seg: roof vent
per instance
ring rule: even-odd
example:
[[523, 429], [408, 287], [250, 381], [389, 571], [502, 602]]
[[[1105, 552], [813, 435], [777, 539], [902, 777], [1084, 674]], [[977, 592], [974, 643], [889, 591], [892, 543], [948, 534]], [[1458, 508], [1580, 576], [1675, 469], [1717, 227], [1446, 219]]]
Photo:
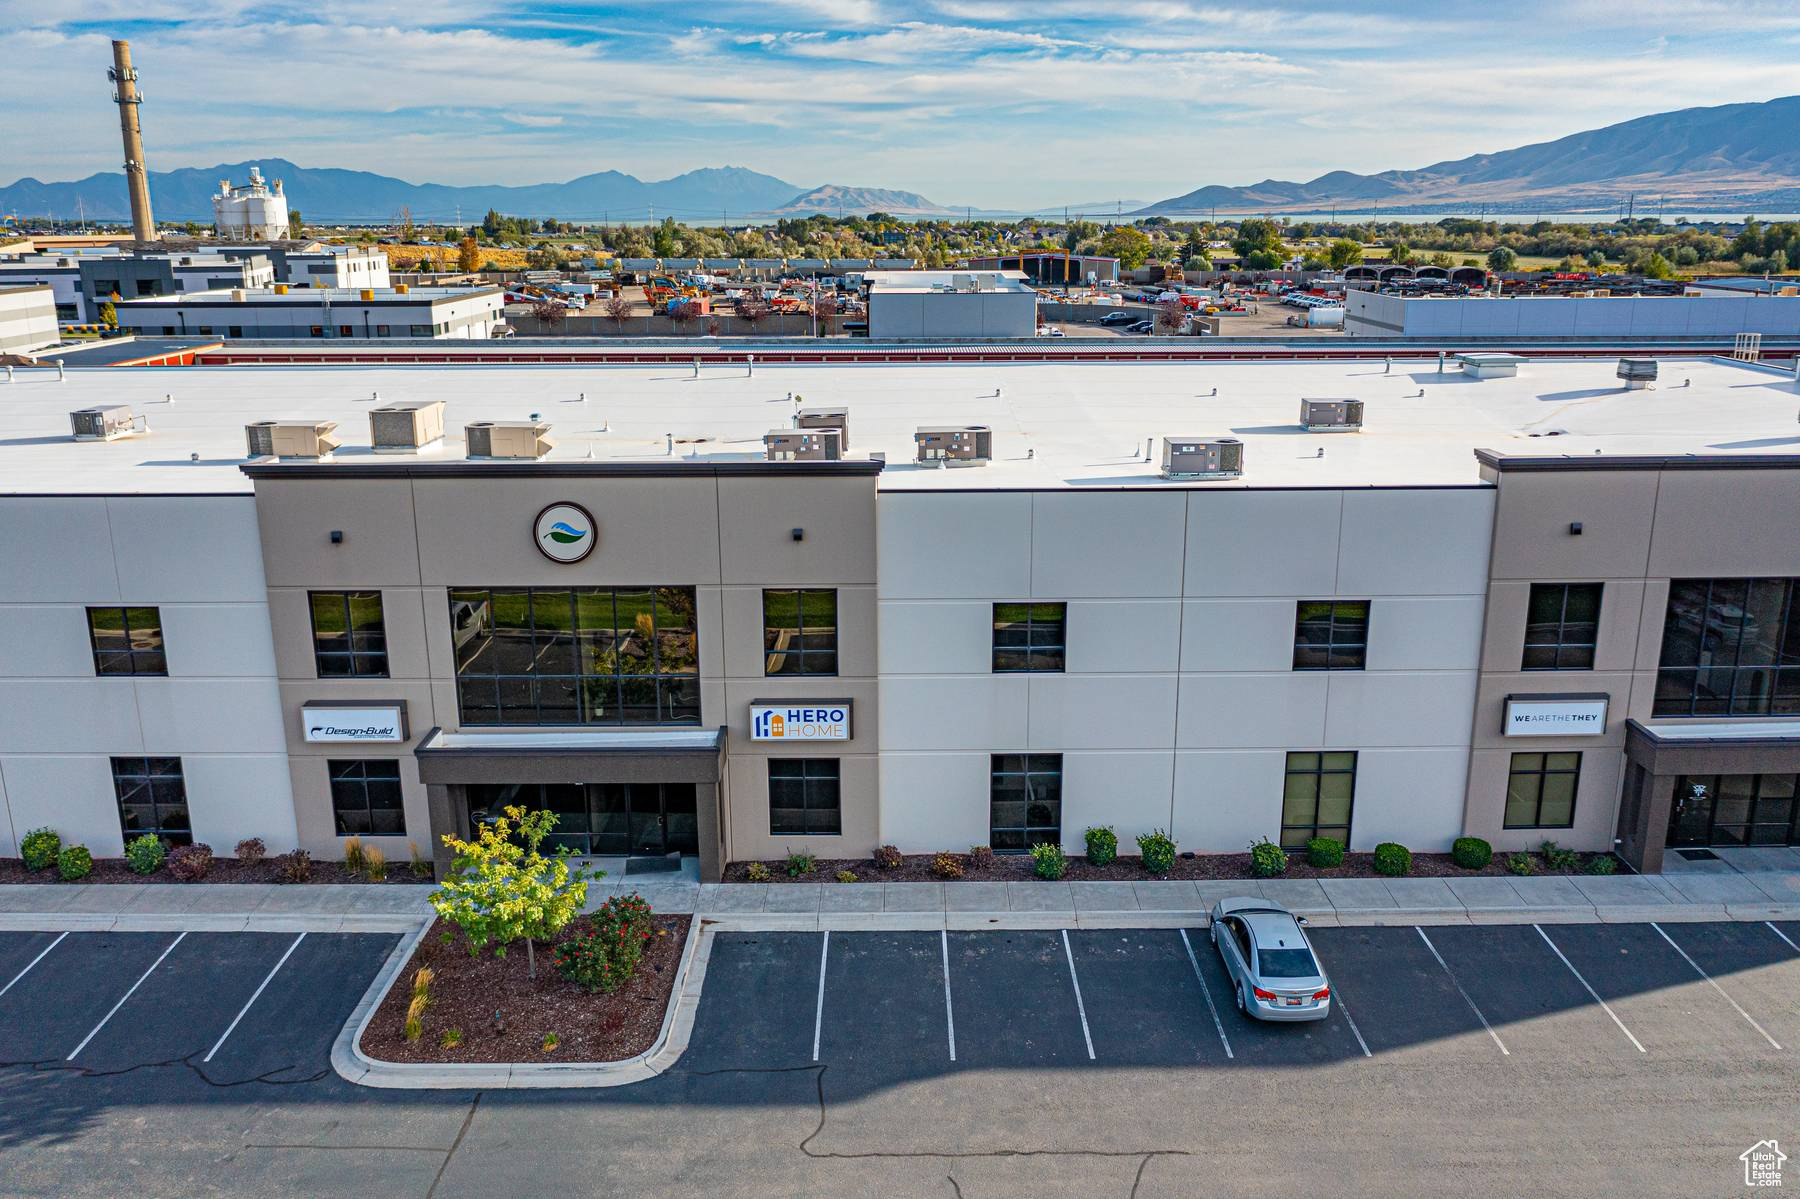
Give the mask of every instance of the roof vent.
[[1165, 479], [1225, 479], [1242, 477], [1244, 443], [1234, 438], [1164, 437], [1163, 441], [1161, 471]]
[[1303, 398], [1301, 402], [1299, 423], [1307, 432], [1359, 432], [1363, 424], [1364, 401], [1345, 398]]
[[278, 459], [327, 460], [341, 443], [332, 435], [337, 426], [336, 421], [284, 420], [268, 420], [245, 425], [248, 455], [253, 458], [274, 457]]
[[1457, 354], [1457, 359], [1465, 376], [1477, 379], [1506, 378], [1515, 377], [1526, 359], [1518, 355], [1499, 352]]
[[916, 461], [922, 464], [942, 467], [978, 466], [987, 464], [992, 456], [992, 431], [990, 426], [966, 426], [920, 427], [915, 430]]
[[1616, 377], [1623, 381], [1625, 390], [1640, 390], [1645, 389], [1658, 378], [1658, 364], [1655, 359], [1643, 358], [1621, 358], [1616, 369]]
[[129, 436], [140, 430], [131, 408], [125, 405], [98, 406], [70, 412], [73, 439], [80, 441], [108, 441]]
[[848, 409], [841, 407], [802, 407], [796, 412], [794, 424], [796, 429], [821, 429], [832, 428], [839, 431], [839, 450], [848, 450]]
[[371, 409], [369, 416], [372, 448], [377, 453], [402, 453], [415, 452], [440, 442], [444, 435], [444, 400], [420, 400], [391, 403]]
[[464, 426], [468, 459], [534, 460], [544, 458], [556, 443], [549, 435], [550, 424], [539, 421], [482, 421]]
[[832, 426], [808, 429], [776, 430], [765, 433], [764, 439], [766, 460], [771, 462], [782, 461], [834, 461], [842, 458], [842, 431]]

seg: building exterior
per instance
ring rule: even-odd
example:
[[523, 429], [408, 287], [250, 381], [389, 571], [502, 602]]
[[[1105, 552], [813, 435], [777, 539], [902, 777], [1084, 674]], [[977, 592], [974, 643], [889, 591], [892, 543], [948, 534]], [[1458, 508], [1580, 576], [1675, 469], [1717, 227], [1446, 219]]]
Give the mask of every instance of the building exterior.
[[20, 287], [0, 287], [0, 355], [24, 353], [57, 342], [59, 334], [54, 292], [47, 283]]
[[964, 264], [968, 270], [994, 271], [1017, 270], [1034, 282], [1050, 284], [1102, 282], [1118, 280], [1120, 263], [1117, 258], [1093, 255], [1070, 254], [1054, 251], [1023, 251], [1019, 253], [968, 258]]
[[289, 237], [290, 228], [288, 203], [280, 179], [266, 184], [258, 167], [251, 167], [247, 184], [234, 185], [228, 180], [220, 180], [220, 191], [212, 197], [215, 235], [223, 239], [249, 242], [272, 241]]
[[[1078, 853], [1087, 825], [1169, 830], [1185, 851], [1237, 851], [1264, 837], [1299, 849], [1314, 835], [1440, 852], [1465, 833], [1513, 851], [1551, 840], [1655, 870], [1670, 847], [1800, 844], [1800, 539], [1800, 456], [1791, 451], [1796, 382], [1786, 369], [1722, 360], [1662, 360], [1658, 390], [1620, 384], [1617, 359], [1557, 359], [1494, 378], [1343, 362], [1207, 363], [1204, 388], [1186, 365], [764, 366], [692, 378], [664, 367], [209, 368], [187, 372], [22, 370], [0, 410], [0, 632], [0, 854], [42, 823], [108, 857], [144, 830], [228, 847], [244, 835], [327, 854], [355, 834], [396, 855], [428, 852], [509, 802], [557, 810], [561, 842], [584, 853], [692, 856], [704, 874], [801, 847], [823, 858], [1057, 842]], [[1359, 433], [1295, 411], [1305, 396], [1362, 400]], [[1200, 465], [1174, 454], [1184, 445], [1232, 452]]]
[[868, 294], [869, 338], [877, 340], [915, 340], [945, 338], [1030, 338], [1037, 333], [1037, 294], [1017, 271], [869, 271], [864, 276]]
[[178, 295], [217, 288], [266, 288], [275, 281], [273, 268], [265, 257], [253, 254], [234, 259], [208, 251], [180, 253], [126, 253], [110, 247], [48, 254], [29, 254], [0, 258], [0, 287], [44, 283], [52, 288], [59, 321], [87, 324], [98, 321], [100, 304], [115, 300]]
[[267, 259], [274, 268], [274, 281], [296, 287], [366, 288], [385, 289], [392, 285], [387, 253], [377, 247], [288, 240], [236, 245], [208, 245], [207, 251], [229, 258], [244, 258], [259, 255]]
[[393, 290], [318, 288], [290, 291], [279, 285], [271, 290], [216, 290], [117, 303], [119, 328], [149, 336], [214, 336], [263, 339], [412, 338], [488, 339], [502, 323], [503, 290], [495, 287], [459, 288], [398, 288]]
[[1660, 296], [1409, 297], [1353, 288], [1346, 293], [1345, 332], [1363, 336], [1435, 338], [1590, 337], [1659, 339], [1732, 337], [1739, 333], [1756, 333], [1769, 337], [1800, 337], [1800, 296], [1766, 296], [1718, 291], [1700, 295]]

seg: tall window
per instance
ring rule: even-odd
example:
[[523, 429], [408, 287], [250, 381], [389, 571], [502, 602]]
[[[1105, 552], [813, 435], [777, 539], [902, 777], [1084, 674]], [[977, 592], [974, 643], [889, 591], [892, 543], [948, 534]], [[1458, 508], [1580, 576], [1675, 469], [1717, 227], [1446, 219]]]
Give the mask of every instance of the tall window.
[[331, 796], [337, 834], [341, 836], [362, 835], [405, 835], [406, 829], [398, 759], [366, 759], [362, 760], [332, 760], [328, 762]]
[[1282, 847], [1303, 848], [1314, 837], [1332, 837], [1348, 845], [1352, 819], [1357, 753], [1340, 752], [1291, 752], [1287, 754], [1281, 835]]
[[996, 853], [1023, 853], [1037, 843], [1061, 843], [1062, 754], [996, 754], [991, 757], [990, 823], [990, 844]]
[[1800, 611], [1794, 595], [1796, 580], [1788, 578], [1673, 580], [1670, 586], [1653, 714], [1657, 716], [1760, 716], [1800, 714]]
[[768, 762], [769, 776], [770, 831], [774, 835], [834, 835], [841, 833], [840, 764], [836, 758], [772, 759]]
[[91, 642], [97, 675], [167, 675], [167, 666], [159, 610], [154, 607], [89, 607], [87, 613]]
[[1370, 601], [1301, 601], [1297, 604], [1295, 641], [1293, 670], [1361, 670], [1365, 667], [1370, 609]]
[[1514, 753], [1511, 758], [1507, 798], [1503, 823], [1508, 829], [1555, 828], [1572, 828], [1582, 755], [1578, 752], [1555, 753]]
[[694, 589], [687, 586], [606, 589], [453, 589], [449, 596], [462, 724], [469, 725], [699, 724], [700, 712]]
[[1536, 583], [1531, 586], [1521, 668], [1526, 671], [1593, 670], [1602, 593], [1602, 583]]
[[832, 590], [782, 589], [763, 591], [763, 608], [766, 675], [837, 675], [837, 592]]
[[1066, 623], [1067, 605], [1061, 602], [997, 603], [993, 605], [993, 629], [992, 670], [996, 673], [1025, 672], [1062, 672], [1065, 668]]
[[111, 763], [123, 834], [126, 842], [145, 834], [153, 834], [172, 844], [188, 844], [192, 839], [181, 761], [175, 757], [113, 757]]
[[352, 591], [348, 592], [311, 592], [310, 600], [317, 677], [388, 677], [388, 667], [381, 595], [379, 591]]

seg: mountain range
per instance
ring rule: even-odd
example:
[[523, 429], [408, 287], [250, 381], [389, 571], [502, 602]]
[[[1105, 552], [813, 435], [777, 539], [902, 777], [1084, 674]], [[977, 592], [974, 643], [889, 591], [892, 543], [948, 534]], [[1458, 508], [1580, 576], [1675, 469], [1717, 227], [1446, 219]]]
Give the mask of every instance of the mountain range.
[[[1433, 211], [1452, 206], [1521, 211], [1610, 211], [1635, 194], [1641, 209], [1653, 200], [1690, 209], [1800, 208], [1800, 95], [1771, 100], [1661, 113], [1524, 147], [1369, 176], [1339, 169], [1305, 182], [1269, 179], [1245, 186], [1208, 185], [1161, 201], [1069, 205], [1070, 212], [1102, 213], [1122, 207], [1133, 216], [1257, 212], [1316, 212], [1331, 208]], [[490, 208], [511, 215], [595, 221], [673, 217], [693, 223], [879, 211], [912, 217], [943, 217], [964, 211], [907, 191], [830, 184], [808, 188], [742, 167], [703, 168], [655, 182], [610, 169], [558, 183], [460, 186], [414, 183], [366, 171], [301, 167], [281, 158], [150, 173], [154, 214], [163, 221], [211, 221], [211, 199], [221, 179], [242, 182], [253, 164], [283, 183], [291, 204], [312, 224], [395, 221], [405, 208], [416, 221], [474, 223]], [[106, 171], [75, 182], [45, 183], [28, 177], [0, 189], [0, 213], [123, 222], [130, 217], [123, 173]], [[1014, 211], [975, 210], [981, 215], [1011, 215]], [[1033, 210], [1054, 217], [1061, 207]]]

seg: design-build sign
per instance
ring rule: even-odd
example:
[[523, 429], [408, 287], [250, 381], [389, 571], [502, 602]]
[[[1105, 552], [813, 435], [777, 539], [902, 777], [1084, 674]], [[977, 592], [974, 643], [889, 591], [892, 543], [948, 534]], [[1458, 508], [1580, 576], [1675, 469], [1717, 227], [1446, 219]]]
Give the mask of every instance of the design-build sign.
[[750, 705], [750, 735], [752, 741], [800, 742], [805, 741], [846, 741], [851, 739], [851, 702], [846, 700], [788, 704], [756, 701]]
[[1539, 697], [1507, 696], [1503, 731], [1508, 736], [1596, 736], [1605, 732], [1608, 700], [1604, 695], [1591, 696], [1547, 696]]
[[304, 740], [308, 742], [401, 742], [406, 740], [404, 706], [399, 703], [361, 706], [303, 706], [301, 711]]
[[592, 516], [581, 505], [563, 502], [550, 505], [539, 513], [534, 523], [534, 537], [538, 550], [553, 561], [565, 564], [579, 562], [591, 553], [597, 541], [597, 529]]

